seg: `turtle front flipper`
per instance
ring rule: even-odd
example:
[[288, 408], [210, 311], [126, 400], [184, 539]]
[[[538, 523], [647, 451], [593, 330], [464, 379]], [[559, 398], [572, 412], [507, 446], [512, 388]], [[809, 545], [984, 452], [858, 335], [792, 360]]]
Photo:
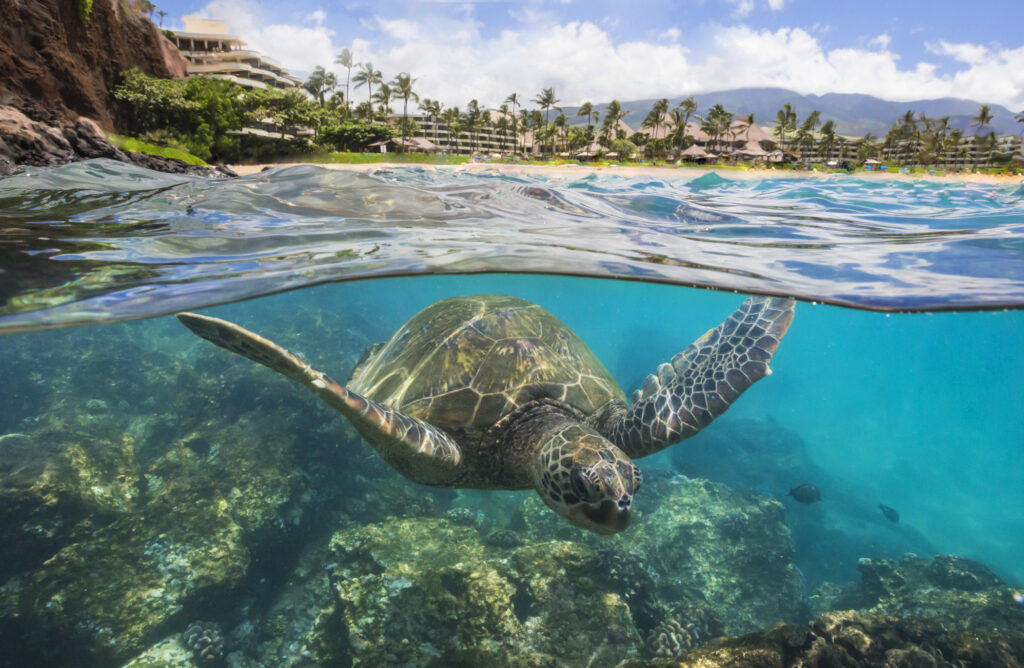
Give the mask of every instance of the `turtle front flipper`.
[[376, 450], [382, 458], [407, 478], [426, 485], [444, 486], [457, 480], [461, 454], [459, 447], [448, 434], [421, 420], [408, 416], [348, 390], [298, 357], [269, 340], [230, 322], [215, 318], [189, 313], [178, 313], [177, 318], [195, 334], [221, 347], [259, 363], [303, 384], [333, 408], [350, 420], [359, 432]]
[[738, 396], [758, 380], [771, 373], [769, 363], [793, 318], [795, 302], [790, 298], [750, 297], [719, 326], [709, 331], [667, 363], [660, 364], [656, 375], [647, 376], [642, 388], [633, 393], [631, 408], [617, 401], [611, 402], [595, 415], [594, 424], [601, 433], [633, 458], [650, 455], [695, 434], [728, 409]]

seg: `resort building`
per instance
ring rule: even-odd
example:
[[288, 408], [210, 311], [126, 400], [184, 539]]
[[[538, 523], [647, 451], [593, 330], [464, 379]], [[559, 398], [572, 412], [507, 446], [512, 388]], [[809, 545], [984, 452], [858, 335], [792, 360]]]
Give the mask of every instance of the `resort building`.
[[[459, 131], [457, 135], [452, 132], [448, 124], [439, 116], [411, 114], [407, 117], [411, 127], [414, 121], [416, 130], [414, 137], [427, 139], [437, 152], [468, 155], [476, 153], [511, 153], [518, 144], [518, 152], [523, 152], [523, 136], [515, 143], [511, 131], [501, 131], [495, 126], [500, 116], [500, 112], [487, 112], [490, 123], [474, 132]], [[401, 128], [402, 116], [395, 115], [390, 118], [394, 127]]]
[[185, 27], [184, 31], [169, 31], [172, 40], [188, 62], [187, 69], [188, 76], [202, 76], [227, 80], [247, 89], [264, 89], [270, 87], [282, 89], [294, 88], [301, 85], [301, 80], [290, 75], [277, 61], [245, 48], [246, 43], [236, 36], [229, 35], [225, 21], [205, 19], [192, 15], [183, 16]]

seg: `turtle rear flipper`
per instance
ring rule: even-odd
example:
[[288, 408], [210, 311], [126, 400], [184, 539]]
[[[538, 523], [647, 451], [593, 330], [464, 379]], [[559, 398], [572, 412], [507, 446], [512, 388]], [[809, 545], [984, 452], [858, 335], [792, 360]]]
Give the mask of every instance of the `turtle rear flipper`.
[[648, 376], [641, 389], [635, 391], [629, 409], [619, 402], [608, 406], [597, 418], [599, 431], [633, 458], [647, 456], [695, 434], [728, 409], [738, 396], [758, 380], [771, 373], [769, 363], [793, 318], [795, 302], [790, 298], [750, 297], [719, 326], [709, 331], [667, 363], [660, 364], [657, 374]]
[[359, 432], [377, 451], [384, 460], [409, 479], [427, 485], [443, 486], [456, 481], [461, 455], [459, 447], [448, 434], [421, 420], [408, 416], [346, 389], [295, 355], [267, 339], [225, 320], [189, 313], [179, 313], [176, 317], [196, 335], [230, 351], [248, 358], [303, 384], [333, 408], [350, 420]]

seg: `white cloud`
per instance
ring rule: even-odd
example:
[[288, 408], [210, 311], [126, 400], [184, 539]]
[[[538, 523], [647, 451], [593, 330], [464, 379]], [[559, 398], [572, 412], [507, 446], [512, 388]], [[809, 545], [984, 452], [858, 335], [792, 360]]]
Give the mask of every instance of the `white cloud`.
[[[755, 0], [726, 0], [735, 6], [733, 16], [737, 18], [742, 18], [747, 16], [752, 12], [755, 7]], [[775, 11], [781, 10], [788, 0], [767, 0], [767, 5], [770, 10]]]
[[[344, 75], [332, 63], [335, 54], [348, 45], [357, 62], [371, 62], [389, 78], [404, 70], [416, 77], [419, 95], [462, 107], [473, 97], [486, 106], [498, 106], [513, 90], [528, 100], [544, 87], [553, 86], [562, 105], [670, 96], [750, 86], [779, 86], [805, 93], [866, 93], [897, 101], [954, 96], [1024, 108], [1024, 47], [1009, 49], [942, 42], [926, 45], [933, 54], [952, 57], [954, 65], [941, 68], [930, 62], [905, 62], [890, 50], [891, 38], [885, 33], [855, 47], [826, 49], [812, 33], [798, 28], [760, 30], [742, 25], [725, 26], [716, 24], [700, 26], [700, 44], [670, 28], [646, 41], [615, 41], [609, 27], [586, 21], [560, 23], [551, 16], [519, 10], [516, 18], [526, 22], [491, 35], [475, 17], [448, 14], [448, 18], [420, 14], [418, 18], [378, 16], [366, 21], [363, 36], [350, 44], [334, 43], [334, 33], [325, 26], [259, 25], [260, 6], [252, 0], [212, 0], [201, 14], [223, 19], [255, 48], [280, 61], [301, 76], [321, 64]], [[365, 88], [352, 93], [355, 99], [365, 98]]]
[[668, 40], [674, 42], [678, 41], [681, 35], [681, 31], [676, 27], [670, 27], [660, 34], [660, 38]]
[[326, 18], [326, 12], [322, 9], [317, 9], [306, 17], [306, 22], [311, 22], [317, 25], [321, 25], [325, 22]]
[[937, 43], [926, 43], [926, 47], [929, 51], [938, 55], [944, 55], [951, 56], [957, 60], [972, 65], [978, 65], [983, 63], [989, 59], [990, 55], [988, 48], [978, 45], [967, 43], [959, 43], [955, 44], [944, 41], [940, 41]]
[[891, 43], [891, 36], [886, 33], [883, 33], [868, 41], [868, 46], [877, 47], [884, 51], [888, 49]]
[[736, 7], [733, 13], [733, 17], [742, 18], [747, 16], [752, 12], [754, 5], [753, 0], [727, 0]]

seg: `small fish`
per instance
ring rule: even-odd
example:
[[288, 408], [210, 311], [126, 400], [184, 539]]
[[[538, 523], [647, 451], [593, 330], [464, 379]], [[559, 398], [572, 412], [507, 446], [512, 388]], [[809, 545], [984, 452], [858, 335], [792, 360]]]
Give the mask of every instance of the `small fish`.
[[894, 523], [899, 523], [900, 518], [898, 512], [894, 509], [888, 506], [882, 504], [878, 504], [878, 506], [885, 518]]
[[806, 504], [812, 504], [821, 501], [821, 491], [813, 484], [809, 483], [805, 483], [793, 488], [789, 491], [788, 495], [793, 497], [797, 501]]

